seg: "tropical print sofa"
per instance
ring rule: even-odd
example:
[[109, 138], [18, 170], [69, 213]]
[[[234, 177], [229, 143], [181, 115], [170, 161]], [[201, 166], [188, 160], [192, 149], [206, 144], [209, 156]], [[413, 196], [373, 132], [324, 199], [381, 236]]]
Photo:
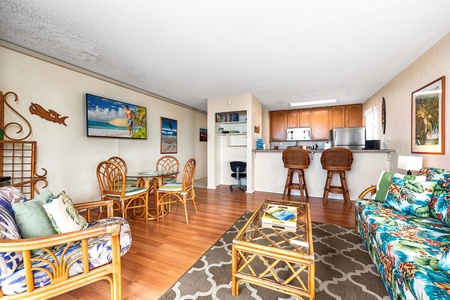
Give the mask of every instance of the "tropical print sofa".
[[[417, 176], [408, 177], [383, 171], [377, 185], [367, 189], [359, 196], [356, 205], [356, 228], [381, 276], [386, 288], [392, 299], [450, 299], [450, 171], [436, 168], [423, 168]], [[372, 197], [368, 197], [371, 192]]]
[[[55, 196], [49, 190], [45, 190], [33, 200], [27, 200], [22, 192], [12, 187], [0, 187], [0, 299], [47, 299], [95, 281], [107, 279], [111, 285], [111, 299], [122, 299], [120, 256], [124, 255], [130, 248], [132, 240], [130, 226], [125, 219], [113, 216], [113, 201], [104, 201], [88, 202], [74, 205], [69, 197], [63, 192]], [[98, 210], [100, 206], [105, 213], [107, 218], [91, 220], [91, 213], [93, 208]], [[86, 218], [81, 215], [77, 209], [84, 213]]]

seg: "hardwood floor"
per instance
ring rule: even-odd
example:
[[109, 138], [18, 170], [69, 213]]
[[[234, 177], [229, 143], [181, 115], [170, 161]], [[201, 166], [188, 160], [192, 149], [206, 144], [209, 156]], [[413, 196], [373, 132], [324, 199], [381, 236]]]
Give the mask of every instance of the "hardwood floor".
[[[158, 222], [154, 221], [144, 222], [130, 220], [133, 238], [132, 248], [122, 259], [122, 271], [123, 293], [124, 299], [157, 299], [206, 252], [215, 241], [246, 211], [254, 211], [265, 198], [282, 199], [280, 194], [257, 192], [249, 194], [236, 190], [231, 192], [228, 186], [220, 186], [215, 190], [210, 190], [203, 188], [195, 188], [198, 211], [196, 215], [191, 203], [188, 203], [189, 224], [185, 225], [183, 205], [173, 205], [171, 213]], [[354, 207], [344, 206], [343, 201], [330, 199], [327, 205], [323, 206], [321, 198], [309, 198], [312, 221], [337, 224], [345, 226], [354, 226]], [[83, 299], [110, 299], [109, 285], [105, 282], [99, 282], [73, 291], [55, 298], [60, 300]], [[289, 200], [300, 201], [300, 196], [292, 196]]]

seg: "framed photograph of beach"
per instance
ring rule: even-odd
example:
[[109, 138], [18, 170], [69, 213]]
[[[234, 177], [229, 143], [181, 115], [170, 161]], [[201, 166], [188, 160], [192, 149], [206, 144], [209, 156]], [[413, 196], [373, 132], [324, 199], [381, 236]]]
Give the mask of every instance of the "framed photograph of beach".
[[177, 153], [177, 120], [161, 117], [161, 154], [172, 153]]
[[199, 138], [200, 142], [207, 142], [207, 129], [205, 128], [200, 128], [199, 133]]
[[147, 139], [147, 117], [146, 108], [141, 106], [90, 94], [86, 94], [86, 119], [87, 137], [94, 137], [121, 138], [130, 139]]
[[444, 154], [445, 137], [444, 130], [445, 126], [444, 122], [445, 102], [445, 76], [443, 76], [417, 90], [412, 92], [411, 99], [412, 104], [411, 113], [411, 153], [437, 154]]

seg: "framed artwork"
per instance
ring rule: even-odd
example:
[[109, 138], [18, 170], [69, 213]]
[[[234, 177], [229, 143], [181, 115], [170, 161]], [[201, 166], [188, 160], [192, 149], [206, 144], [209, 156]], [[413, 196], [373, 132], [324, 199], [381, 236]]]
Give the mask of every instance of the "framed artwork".
[[411, 140], [411, 152], [414, 153], [439, 154], [444, 154], [445, 137], [444, 133], [445, 123], [444, 112], [445, 114], [445, 75], [413, 92], [412, 93]]
[[161, 154], [172, 153], [177, 153], [177, 121], [172, 119], [161, 117], [161, 145], [160, 150], [161, 148]]
[[141, 106], [103, 97], [90, 94], [86, 94], [86, 121], [87, 137], [94, 137], [120, 138], [129, 139], [147, 139], [147, 115], [146, 108]]
[[202, 142], [207, 142], [207, 129], [203, 128], [200, 128], [199, 133], [199, 141]]

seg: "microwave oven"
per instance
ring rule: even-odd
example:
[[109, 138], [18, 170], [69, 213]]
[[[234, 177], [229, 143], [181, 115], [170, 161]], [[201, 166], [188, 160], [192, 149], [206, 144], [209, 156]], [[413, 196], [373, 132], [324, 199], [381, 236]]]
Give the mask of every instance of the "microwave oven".
[[291, 128], [287, 129], [287, 140], [301, 140], [305, 141], [306, 140], [311, 140], [311, 128]]

